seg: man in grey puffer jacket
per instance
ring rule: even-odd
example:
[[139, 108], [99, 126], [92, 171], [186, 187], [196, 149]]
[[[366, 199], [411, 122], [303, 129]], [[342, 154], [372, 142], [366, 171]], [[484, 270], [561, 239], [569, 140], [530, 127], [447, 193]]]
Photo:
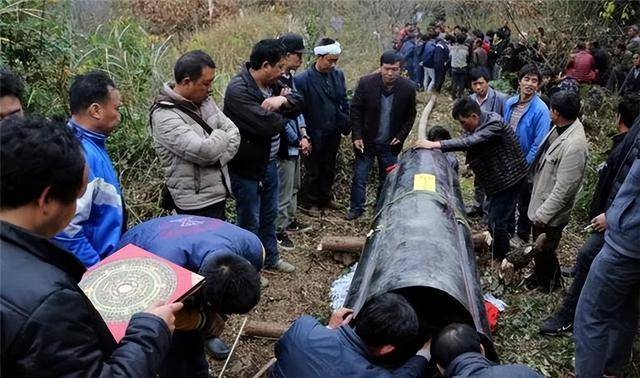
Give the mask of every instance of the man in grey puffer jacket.
[[[205, 216], [224, 220], [226, 199], [230, 191], [227, 164], [237, 152], [240, 142], [240, 134], [238, 128], [217, 106], [209, 95], [212, 81], [215, 76], [215, 64], [210, 56], [201, 50], [194, 50], [186, 53], [179, 58], [174, 67], [175, 83], [166, 83], [154, 101], [150, 118], [156, 150], [161, 160], [167, 187], [178, 213]], [[211, 129], [207, 131], [197, 120], [199, 116]]]

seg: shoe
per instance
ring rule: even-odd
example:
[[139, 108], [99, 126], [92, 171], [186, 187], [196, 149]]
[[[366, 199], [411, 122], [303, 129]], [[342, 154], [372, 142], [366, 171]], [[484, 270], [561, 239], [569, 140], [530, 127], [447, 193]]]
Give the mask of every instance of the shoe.
[[544, 322], [540, 328], [540, 334], [544, 335], [553, 336], [557, 336], [565, 334], [571, 333], [573, 329], [573, 321], [572, 317], [567, 316], [560, 312], [558, 312]]
[[266, 288], [269, 284], [269, 280], [265, 277], [264, 276], [260, 276], [260, 281], [261, 289], [262, 289]]
[[570, 278], [575, 278], [576, 272], [576, 267], [575, 265], [571, 267], [561, 267], [561, 274], [563, 277]]
[[330, 201], [324, 205], [323, 208], [331, 210], [340, 210], [341, 208], [339, 205], [332, 201]]
[[509, 242], [511, 248], [523, 248], [527, 243], [526, 241], [521, 238], [517, 235], [516, 235], [512, 237]]
[[276, 234], [276, 235], [278, 246], [284, 250], [293, 250], [295, 246], [293, 242], [288, 236], [285, 232], [283, 232]]
[[358, 218], [362, 215], [362, 212], [358, 213], [357, 213], [350, 211], [343, 217], [346, 220], [350, 221], [354, 220]]
[[290, 273], [294, 271], [295, 271], [295, 266], [287, 262], [282, 259], [279, 259], [277, 263], [271, 266], [268, 266], [267, 269], [278, 271], [285, 273]]
[[312, 205], [311, 207], [305, 208], [301, 207], [301, 211], [308, 215], [312, 217], [318, 218], [322, 216], [322, 213], [321, 209], [317, 206], [316, 205]]
[[471, 218], [482, 217], [484, 212], [483, 211], [481, 207], [471, 206], [470, 206], [465, 209], [467, 217]]
[[294, 219], [285, 229], [286, 231], [291, 232], [304, 232], [312, 230], [312, 226], [307, 224], [301, 223]]
[[206, 341], [206, 348], [208, 352], [214, 359], [219, 360], [225, 360], [228, 356], [230, 352], [230, 348], [219, 338], [213, 338]]

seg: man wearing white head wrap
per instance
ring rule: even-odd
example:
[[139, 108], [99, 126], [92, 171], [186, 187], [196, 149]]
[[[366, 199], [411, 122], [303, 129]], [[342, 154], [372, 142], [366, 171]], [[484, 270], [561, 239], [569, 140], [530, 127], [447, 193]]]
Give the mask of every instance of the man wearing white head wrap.
[[332, 200], [332, 188], [336, 171], [336, 157], [340, 143], [340, 134], [348, 135], [350, 131], [348, 125], [349, 104], [346, 95], [346, 87], [344, 74], [335, 67], [342, 51], [340, 43], [325, 37], [314, 49], [316, 60], [308, 69], [295, 78], [295, 83], [298, 90], [305, 98], [303, 113], [307, 126], [307, 132], [314, 147], [304, 162], [306, 170], [301, 192], [307, 212], [313, 216], [319, 216], [322, 208], [337, 209]]

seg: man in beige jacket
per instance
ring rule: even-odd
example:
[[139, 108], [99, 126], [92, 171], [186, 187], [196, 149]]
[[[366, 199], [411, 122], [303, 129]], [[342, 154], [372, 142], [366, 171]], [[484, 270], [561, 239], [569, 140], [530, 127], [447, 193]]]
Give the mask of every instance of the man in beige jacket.
[[224, 220], [226, 199], [230, 192], [227, 164], [237, 152], [240, 142], [240, 134], [238, 128], [217, 106], [209, 95], [212, 82], [215, 76], [215, 64], [210, 56], [201, 50], [194, 50], [186, 53], [179, 58], [174, 67], [175, 83], [166, 83], [154, 101], [150, 118], [155, 147], [163, 166], [167, 189], [177, 213], [205, 216]]
[[580, 111], [580, 100], [578, 96], [564, 90], [553, 95], [550, 100], [551, 117], [554, 127], [545, 137], [531, 167], [533, 178], [533, 190], [527, 216], [533, 223], [534, 239], [545, 232], [546, 238], [542, 250], [535, 258], [534, 274], [526, 280], [527, 288], [539, 287], [544, 291], [553, 291], [561, 286], [560, 266], [555, 252], [559, 244], [563, 229], [567, 224], [583, 179], [588, 155], [588, 146], [583, 126], [578, 118]]

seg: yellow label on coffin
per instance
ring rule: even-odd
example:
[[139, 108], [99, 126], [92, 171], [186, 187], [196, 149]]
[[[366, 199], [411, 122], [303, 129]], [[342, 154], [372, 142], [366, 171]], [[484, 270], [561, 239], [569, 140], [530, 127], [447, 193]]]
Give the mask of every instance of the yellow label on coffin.
[[413, 190], [423, 190], [435, 192], [436, 190], [436, 179], [435, 175], [430, 174], [426, 174], [416, 174], [414, 177], [414, 183]]

